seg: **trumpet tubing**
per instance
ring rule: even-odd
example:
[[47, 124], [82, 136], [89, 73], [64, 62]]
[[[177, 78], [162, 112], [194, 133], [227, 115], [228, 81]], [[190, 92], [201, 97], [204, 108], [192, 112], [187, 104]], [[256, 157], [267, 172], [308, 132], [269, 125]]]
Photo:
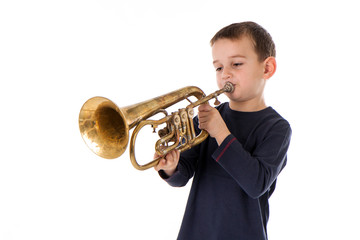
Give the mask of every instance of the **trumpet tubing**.
[[[204, 130], [196, 137], [192, 120], [194, 115], [193, 108], [212, 99], [225, 92], [233, 92], [234, 86], [230, 83], [226, 83], [223, 88], [207, 96], [204, 93], [200, 88], [191, 86], [180, 89], [149, 100], [125, 107], [120, 108], [109, 99], [102, 97], [93, 97], [86, 101], [82, 107], [79, 114], [79, 126], [81, 135], [88, 147], [96, 154], [101, 157], [108, 159], [113, 159], [122, 155], [126, 149], [129, 141], [129, 133], [130, 129], [134, 128], [130, 141], [130, 160], [134, 167], [139, 170], [144, 170], [157, 165], [160, 158], [175, 148], [182, 152], [204, 141], [209, 134]], [[161, 157], [143, 165], [139, 165], [135, 156], [135, 144], [137, 135], [142, 128], [147, 125], [151, 125], [154, 130], [161, 124], [166, 124], [166, 127], [158, 131], [160, 139], [155, 143], [155, 150]], [[184, 108], [169, 115], [165, 109], [185, 99], [189, 100], [190, 104]], [[158, 113], [164, 113], [166, 116], [158, 120], [149, 120], [148, 118]], [[188, 99], [193, 96], [199, 99], [194, 103]]]

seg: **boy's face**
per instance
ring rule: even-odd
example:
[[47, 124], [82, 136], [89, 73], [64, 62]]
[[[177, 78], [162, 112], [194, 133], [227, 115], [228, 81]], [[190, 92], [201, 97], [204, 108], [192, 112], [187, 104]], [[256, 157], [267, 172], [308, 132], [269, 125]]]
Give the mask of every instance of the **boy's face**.
[[235, 88], [234, 92], [225, 94], [230, 98], [230, 106], [243, 105], [245, 104], [249, 107], [248, 110], [257, 110], [251, 108], [261, 108], [266, 106], [254, 106], [261, 104], [265, 105], [263, 97], [263, 92], [266, 80], [265, 71], [266, 60], [263, 62], [259, 62], [258, 57], [254, 49], [253, 43], [251, 41], [248, 37], [245, 36], [237, 40], [220, 39], [215, 42], [212, 47], [213, 62], [216, 72], [217, 83], [219, 88], [222, 88], [227, 81], [231, 82]]

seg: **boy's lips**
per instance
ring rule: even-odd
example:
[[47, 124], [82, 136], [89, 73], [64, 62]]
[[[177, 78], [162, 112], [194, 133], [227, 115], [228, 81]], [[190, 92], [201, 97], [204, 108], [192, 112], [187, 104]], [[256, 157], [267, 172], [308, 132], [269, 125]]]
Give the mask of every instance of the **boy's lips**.
[[232, 93], [233, 92], [235, 88], [234, 84], [233, 84], [230, 82], [226, 82], [223, 88], [225, 89], [225, 92]]

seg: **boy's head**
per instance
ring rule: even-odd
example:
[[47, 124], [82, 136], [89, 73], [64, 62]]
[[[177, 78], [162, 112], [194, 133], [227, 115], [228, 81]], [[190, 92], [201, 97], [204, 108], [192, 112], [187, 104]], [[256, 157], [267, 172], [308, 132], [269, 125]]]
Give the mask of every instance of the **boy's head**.
[[269, 57], [276, 57], [276, 52], [275, 45], [269, 33], [262, 27], [256, 23], [248, 21], [246, 22], [234, 23], [223, 28], [216, 33], [210, 42], [212, 47], [217, 40], [222, 39], [237, 40], [245, 36], [249, 38], [253, 42], [255, 52], [257, 53], [259, 62], [263, 61]]
[[234, 110], [247, 111], [254, 111], [264, 109], [266, 106], [264, 99], [263, 93], [266, 81], [273, 76], [276, 70], [275, 47], [271, 37], [266, 30], [257, 24], [252, 22], [243, 22], [230, 25], [218, 31], [211, 40], [213, 63], [216, 72], [216, 76], [218, 87], [222, 88], [226, 82], [231, 82], [234, 86], [234, 92], [225, 94], [230, 98], [230, 108]]

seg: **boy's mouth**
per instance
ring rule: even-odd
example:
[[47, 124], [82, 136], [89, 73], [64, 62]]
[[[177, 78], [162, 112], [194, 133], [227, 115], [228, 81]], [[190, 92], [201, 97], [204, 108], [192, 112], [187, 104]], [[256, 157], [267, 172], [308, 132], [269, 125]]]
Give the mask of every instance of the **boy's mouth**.
[[232, 93], [234, 91], [235, 87], [232, 83], [228, 82], [226, 82], [223, 88], [225, 92]]

